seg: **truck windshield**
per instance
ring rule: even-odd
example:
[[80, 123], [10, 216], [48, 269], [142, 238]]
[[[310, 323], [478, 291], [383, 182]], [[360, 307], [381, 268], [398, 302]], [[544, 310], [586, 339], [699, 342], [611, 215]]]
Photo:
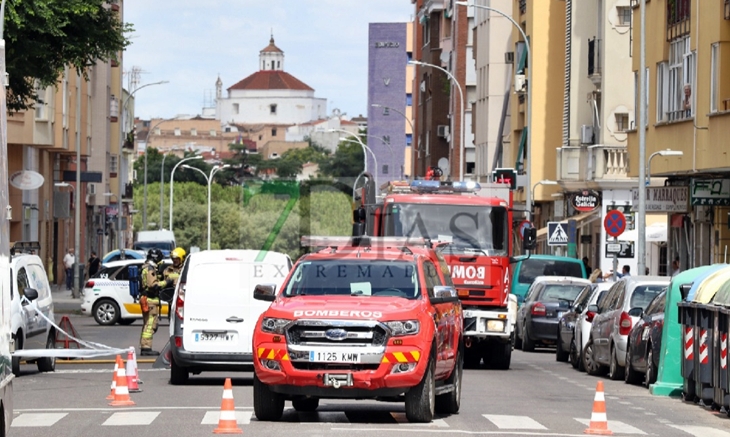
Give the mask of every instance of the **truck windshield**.
[[303, 262], [298, 265], [286, 287], [285, 296], [289, 297], [306, 295], [375, 296], [387, 296], [413, 299], [419, 296], [418, 275], [415, 263], [400, 261], [369, 261], [365, 263], [360, 260], [356, 261], [344, 260], [323, 260], [321, 261]]
[[454, 251], [471, 252], [493, 256], [503, 256], [508, 254], [508, 233], [507, 208], [500, 207], [457, 205], [410, 204], [389, 204], [386, 209], [385, 222], [385, 236], [403, 236], [417, 238], [424, 238], [452, 243], [443, 248], [444, 252]]

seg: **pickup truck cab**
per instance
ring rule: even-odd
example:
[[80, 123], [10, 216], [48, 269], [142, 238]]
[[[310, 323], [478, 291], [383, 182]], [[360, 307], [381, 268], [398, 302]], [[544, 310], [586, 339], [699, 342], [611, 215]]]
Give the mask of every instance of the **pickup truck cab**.
[[405, 401], [406, 416], [410, 422], [431, 422], [435, 413], [455, 414], [459, 411], [463, 362], [463, 315], [458, 295], [452, 284], [447, 264], [421, 240], [418, 244], [401, 237], [369, 238], [303, 237], [305, 245], [325, 248], [299, 258], [279, 290], [272, 284], [259, 284], [254, 290], [254, 298], [273, 303], [259, 318], [253, 335], [254, 361], [254, 412], [259, 420], [280, 420], [286, 400], [290, 400], [297, 411], [315, 411], [321, 398], [394, 400]]

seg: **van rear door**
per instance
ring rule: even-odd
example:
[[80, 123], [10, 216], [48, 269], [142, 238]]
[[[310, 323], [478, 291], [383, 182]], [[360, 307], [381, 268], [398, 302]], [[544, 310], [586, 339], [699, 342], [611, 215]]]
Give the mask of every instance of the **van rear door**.
[[254, 271], [252, 264], [231, 257], [224, 260], [190, 265], [185, 286], [185, 294], [183, 344], [186, 351], [193, 352], [236, 353], [251, 353], [252, 346], [250, 322], [251, 281]]

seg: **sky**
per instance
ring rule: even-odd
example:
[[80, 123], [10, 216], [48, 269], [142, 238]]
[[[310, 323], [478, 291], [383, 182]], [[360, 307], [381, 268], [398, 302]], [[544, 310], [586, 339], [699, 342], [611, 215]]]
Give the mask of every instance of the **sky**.
[[171, 118], [181, 114], [200, 115], [207, 91], [214, 98], [216, 78], [220, 75], [225, 97], [227, 88], [258, 70], [258, 52], [268, 45], [272, 30], [277, 46], [285, 52], [285, 70], [313, 88], [317, 97], [328, 99], [328, 114], [337, 107], [349, 118], [367, 114], [368, 24], [372, 22], [408, 22], [415, 13], [411, 0], [125, 0], [124, 21], [135, 26], [123, 59], [124, 72], [130, 71], [134, 65], [142, 70], [139, 86], [160, 81], [170, 81], [166, 84], [149, 86], [136, 92], [136, 116], [145, 119], [156, 117]]

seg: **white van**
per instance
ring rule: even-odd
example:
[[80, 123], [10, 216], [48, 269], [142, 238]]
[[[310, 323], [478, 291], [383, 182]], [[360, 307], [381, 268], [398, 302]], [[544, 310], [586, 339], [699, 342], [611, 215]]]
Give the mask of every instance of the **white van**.
[[260, 283], [282, 284], [291, 269], [292, 261], [288, 255], [276, 252], [252, 250], [212, 250], [189, 254], [187, 258], [171, 304], [170, 315], [171, 384], [178, 385], [186, 382], [190, 373], [197, 374], [203, 371], [245, 371], [253, 369], [252, 337], [254, 328], [260, 315], [267, 309], [271, 303], [253, 300], [253, 288]]
[[[20, 254], [12, 257], [10, 264], [10, 310], [11, 332], [13, 343], [12, 371], [17, 377], [19, 373], [23, 349], [55, 349], [55, 329], [47, 320], [36, 313], [37, 308], [48, 320], [54, 320], [54, 310], [50, 287], [42, 260], [36, 255]], [[55, 357], [41, 357], [27, 360], [28, 363], [35, 362], [40, 372], [51, 372], [55, 370]], [[24, 295], [31, 303], [22, 300]]]
[[176, 246], [176, 239], [173, 231], [167, 230], [157, 230], [155, 231], [140, 231], [137, 233], [137, 237], [132, 247], [133, 250], [142, 251], [146, 254], [148, 250], [155, 248], [162, 250], [164, 255], [167, 257]]

